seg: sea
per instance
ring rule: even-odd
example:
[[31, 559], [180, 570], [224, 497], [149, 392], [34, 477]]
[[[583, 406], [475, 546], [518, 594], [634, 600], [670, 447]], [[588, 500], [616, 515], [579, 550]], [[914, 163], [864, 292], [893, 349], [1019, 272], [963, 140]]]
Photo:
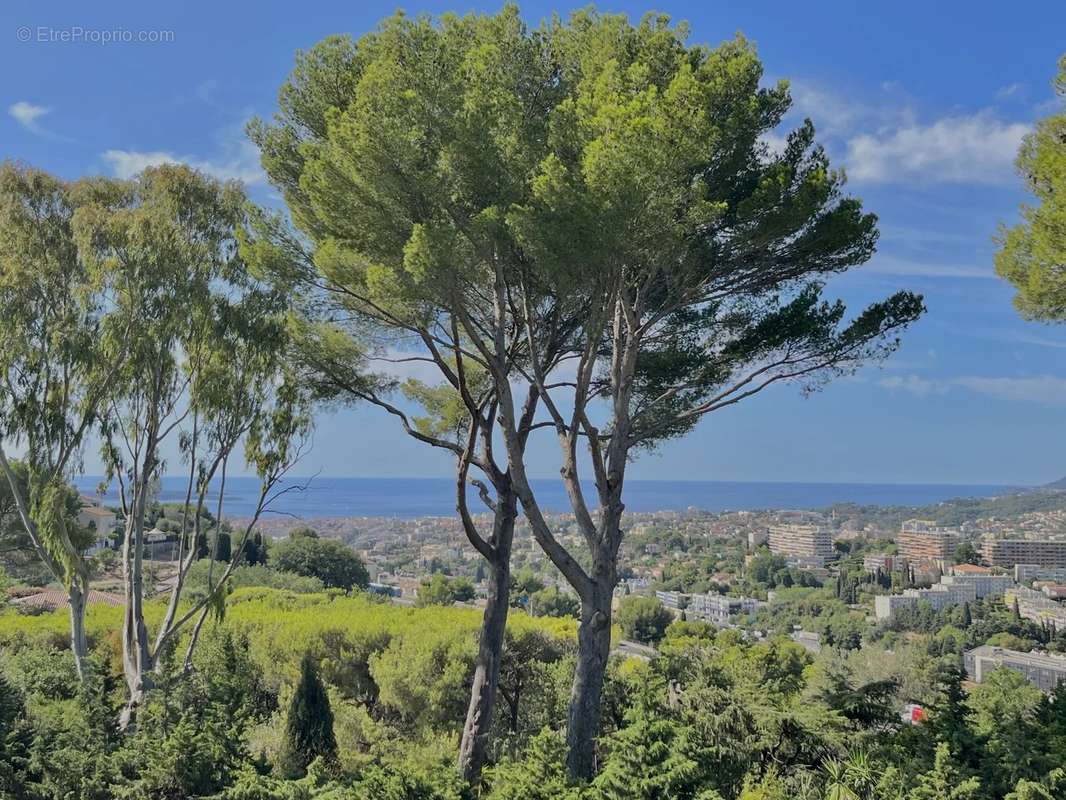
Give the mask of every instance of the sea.
[[[640, 512], [702, 510], [715, 512], [749, 510], [818, 509], [837, 503], [888, 506], [923, 506], [957, 498], [991, 497], [1019, 490], [1024, 487], [981, 485], [757, 482], [632, 480], [626, 482], [625, 499], [627, 511]], [[319, 477], [290, 479], [270, 507], [269, 514], [308, 519], [318, 517], [385, 517], [408, 518], [455, 515], [455, 492], [453, 480], [442, 478], [331, 478]], [[222, 512], [228, 518], [252, 515], [258, 499], [259, 483], [255, 477], [229, 477]], [[547, 511], [563, 513], [571, 510], [561, 480], [533, 480], [540, 505]], [[179, 478], [164, 478], [159, 495], [160, 502], [180, 502], [185, 496], [185, 482]], [[86, 476], [76, 482], [84, 494], [96, 494], [100, 479]], [[100, 497], [106, 505], [119, 502], [114, 485]], [[470, 508], [476, 511], [484, 508], [471, 491]], [[592, 501], [596, 492], [589, 486], [586, 496]], [[208, 505], [214, 512], [215, 499]]]

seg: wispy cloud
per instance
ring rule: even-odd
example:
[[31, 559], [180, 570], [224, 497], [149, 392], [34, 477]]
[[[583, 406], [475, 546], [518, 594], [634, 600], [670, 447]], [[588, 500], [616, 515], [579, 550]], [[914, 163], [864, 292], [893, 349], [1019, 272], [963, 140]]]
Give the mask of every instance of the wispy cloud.
[[1033, 329], [1042, 330], [1038, 326], [1019, 323], [1024, 326], [1020, 329], [986, 325], [978, 326], [967, 326], [949, 323], [942, 320], [933, 323], [951, 336], [961, 336], [983, 341], [1011, 344], [1018, 344], [1057, 349], [1066, 349], [1066, 339], [1059, 339], [1031, 332]]
[[11, 116], [23, 127], [32, 132], [40, 134], [44, 132], [42, 128], [38, 125], [38, 120], [51, 111], [48, 108], [30, 103], [26, 101], [19, 101], [10, 106], [8, 110]]
[[[794, 106], [786, 122], [792, 126], [805, 116], [811, 118], [819, 132], [833, 150], [839, 149], [850, 179], [871, 183], [907, 182], [985, 185], [1005, 185], [1013, 180], [1013, 162], [1022, 138], [1030, 129], [1029, 124], [1004, 119], [989, 109], [925, 119], [904, 87], [892, 82], [883, 83], [878, 93], [853, 96], [822, 84], [802, 79], [790, 81]], [[1016, 101], [1026, 93], [1024, 84], [1011, 84], [1001, 88], [991, 102]]]
[[784, 153], [787, 145], [787, 136], [774, 133], [767, 133], [760, 136], [760, 141], [765, 145], [772, 156], [779, 156]]
[[1023, 83], [1015, 82], [1000, 88], [996, 93], [996, 98], [1002, 100], [1010, 99], [1024, 93], [1025, 89], [1025, 85]]
[[944, 394], [949, 390], [950, 386], [940, 381], [925, 378], [912, 374], [905, 376], [888, 376], [879, 380], [878, 385], [888, 389], [905, 391], [920, 397], [925, 397], [935, 394]]
[[259, 162], [259, 154], [254, 144], [245, 138], [242, 131], [243, 126], [233, 126], [225, 129], [219, 137], [219, 153], [215, 157], [209, 158], [178, 154], [167, 150], [155, 150], [149, 151], [118, 149], [108, 149], [101, 156], [116, 177], [127, 179], [132, 177], [148, 167], [164, 164], [185, 164], [221, 180], [238, 180], [252, 187], [266, 181]]
[[938, 263], [934, 260], [911, 260], [888, 255], [877, 254], [869, 264], [861, 268], [864, 272], [882, 274], [918, 277], [944, 277], [966, 279], [996, 279], [991, 266], [983, 268], [978, 266]]
[[886, 389], [904, 391], [922, 398], [934, 395], [942, 395], [956, 389], [966, 390], [1000, 400], [1054, 407], [1066, 407], [1066, 378], [1049, 375], [1022, 377], [1003, 377], [965, 376], [941, 379], [928, 379], [915, 375], [884, 377], [877, 382]]
[[946, 117], [927, 124], [913, 124], [880, 133], [864, 133], [848, 139], [846, 162], [849, 176], [856, 181], [877, 182], [915, 182], [1002, 185], [1013, 181], [1013, 162], [1022, 139], [1031, 130], [1028, 124], [1004, 122], [986, 111], [974, 115]]
[[906, 98], [895, 84], [883, 84], [882, 89], [886, 95], [885, 102], [875, 103], [846, 96], [835, 90], [811, 81], [801, 79], [790, 81], [790, 89], [793, 100], [793, 107], [789, 118], [794, 121], [804, 118], [810, 118], [821, 135], [833, 137], [844, 137], [863, 130], [879, 130], [891, 127], [898, 127], [913, 123], [915, 116]]
[[1059, 407], [1066, 406], [1066, 378], [1045, 375], [1034, 377], [1023, 378], [1001, 377], [968, 377], [955, 379], [955, 384], [973, 391], [1000, 399]]
[[66, 140], [65, 138], [49, 130], [42, 126], [40, 120], [50, 113], [53, 109], [25, 101], [19, 101], [8, 107], [8, 113], [20, 126], [36, 135], [53, 139]]

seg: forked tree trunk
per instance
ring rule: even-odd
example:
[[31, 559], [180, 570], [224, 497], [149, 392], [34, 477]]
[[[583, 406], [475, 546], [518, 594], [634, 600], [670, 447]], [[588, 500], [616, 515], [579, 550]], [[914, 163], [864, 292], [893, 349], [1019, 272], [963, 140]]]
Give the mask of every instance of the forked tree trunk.
[[[596, 770], [595, 743], [600, 727], [602, 692], [611, 643], [611, 608], [614, 583], [604, 575], [598, 577], [587, 597], [581, 598], [581, 619], [578, 631], [578, 653], [568, 712], [567, 742], [568, 746], [567, 768], [571, 778], [590, 781]], [[613, 569], [607, 569], [613, 575]]]
[[494, 525], [494, 559], [489, 563], [488, 595], [480, 632], [478, 652], [468, 708], [459, 751], [459, 770], [463, 778], [472, 784], [477, 782], [486, 758], [497, 691], [509, 609], [510, 561], [517, 508], [515, 494], [509, 491], [498, 495]]

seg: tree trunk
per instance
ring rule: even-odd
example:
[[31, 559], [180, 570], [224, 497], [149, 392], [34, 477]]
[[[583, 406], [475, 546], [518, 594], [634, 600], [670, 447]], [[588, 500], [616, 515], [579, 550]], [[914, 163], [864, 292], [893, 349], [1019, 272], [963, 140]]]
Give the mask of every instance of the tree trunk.
[[596, 772], [595, 744], [600, 726], [602, 693], [606, 669], [610, 653], [613, 580], [604, 580], [605, 575], [600, 575], [588, 596], [581, 599], [581, 620], [578, 632], [578, 654], [568, 713], [567, 742], [568, 746], [567, 767], [569, 775], [576, 780], [590, 781]]
[[148, 633], [143, 614], [143, 548], [142, 539], [144, 507], [142, 498], [138, 498], [134, 510], [135, 517], [128, 521], [123, 544], [123, 554], [124, 592], [126, 601], [122, 634], [123, 658], [123, 668], [128, 690], [128, 701], [120, 716], [119, 724], [120, 730], [127, 730], [131, 724], [137, 709], [143, 702], [145, 694], [154, 685], [151, 678], [152, 660], [149, 646]]
[[490, 564], [488, 595], [479, 638], [479, 646], [469, 705], [462, 736], [458, 758], [459, 770], [463, 778], [471, 784], [477, 784], [486, 758], [497, 690], [509, 608], [510, 562], [516, 513], [516, 498], [513, 492], [508, 491], [497, 496], [497, 509], [494, 521], [494, 558]]
[[70, 610], [71, 630], [71, 647], [79, 680], [85, 681], [87, 668], [86, 663], [88, 650], [85, 626], [85, 614], [88, 591], [87, 586], [84, 591], [77, 581], [73, 581], [68, 590], [68, 597]]

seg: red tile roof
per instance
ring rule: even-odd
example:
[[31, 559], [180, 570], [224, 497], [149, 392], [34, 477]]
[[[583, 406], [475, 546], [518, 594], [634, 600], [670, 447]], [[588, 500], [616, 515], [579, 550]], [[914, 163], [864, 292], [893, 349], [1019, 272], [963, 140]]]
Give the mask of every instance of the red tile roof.
[[[66, 591], [55, 589], [49, 589], [30, 595], [18, 598], [12, 601], [14, 605], [50, 610], [65, 608], [69, 607], [69, 599]], [[114, 607], [120, 607], [124, 605], [124, 599], [119, 596], [90, 589], [87, 600], [88, 604], [94, 604], [99, 603]]]

